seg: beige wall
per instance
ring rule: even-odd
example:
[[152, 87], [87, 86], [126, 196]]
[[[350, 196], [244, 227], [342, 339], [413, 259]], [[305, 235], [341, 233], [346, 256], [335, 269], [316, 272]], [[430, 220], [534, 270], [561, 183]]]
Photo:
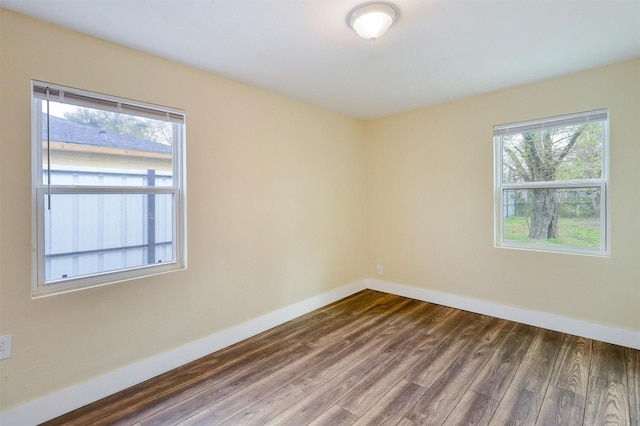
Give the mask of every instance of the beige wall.
[[[640, 146], [635, 128], [640, 120], [640, 60], [628, 62], [364, 123], [5, 11], [0, 13], [0, 334], [13, 333], [13, 357], [0, 362], [1, 412], [92, 378], [364, 277], [375, 277], [375, 263], [384, 264], [386, 280], [632, 330], [640, 331]], [[30, 130], [29, 85], [31, 78], [181, 108], [187, 111], [189, 270], [152, 278], [37, 300], [30, 299]], [[493, 245], [492, 125], [608, 107], [611, 115], [611, 258], [602, 258], [496, 249]]]
[[[640, 148], [638, 128], [640, 121], [640, 60], [635, 60], [377, 120], [367, 125], [371, 248], [368, 274], [373, 275], [376, 262], [384, 266], [385, 280], [536, 311], [540, 311], [640, 332]], [[604, 258], [493, 248], [493, 177], [492, 130], [494, 125], [591, 110], [608, 108], [610, 112], [610, 176], [611, 257]]]
[[[19, 405], [283, 307], [363, 278], [365, 274], [365, 150], [362, 122], [162, 60], [5, 11], [0, 11], [0, 183], [0, 334], [13, 333], [12, 358], [0, 362], [1, 412]], [[189, 269], [181, 272], [37, 300], [30, 298], [30, 79], [36, 79], [183, 109], [187, 111], [188, 213]]]

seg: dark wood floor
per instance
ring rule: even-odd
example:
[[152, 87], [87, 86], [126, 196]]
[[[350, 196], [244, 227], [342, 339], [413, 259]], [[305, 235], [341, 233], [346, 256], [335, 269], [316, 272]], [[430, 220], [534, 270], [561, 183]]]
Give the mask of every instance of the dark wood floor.
[[640, 425], [640, 351], [383, 293], [366, 290], [146, 382], [46, 423], [50, 425], [319, 425], [505, 425]]

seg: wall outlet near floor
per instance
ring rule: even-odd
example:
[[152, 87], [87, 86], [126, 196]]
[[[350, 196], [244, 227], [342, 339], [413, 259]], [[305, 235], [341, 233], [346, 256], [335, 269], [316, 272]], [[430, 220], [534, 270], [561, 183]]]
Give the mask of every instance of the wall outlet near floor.
[[377, 275], [383, 275], [383, 265], [379, 264], [377, 264], [377, 270], [376, 268]]
[[11, 348], [12, 336], [13, 335], [9, 334], [8, 335], [4, 335], [0, 336], [0, 360], [9, 358], [11, 354]]

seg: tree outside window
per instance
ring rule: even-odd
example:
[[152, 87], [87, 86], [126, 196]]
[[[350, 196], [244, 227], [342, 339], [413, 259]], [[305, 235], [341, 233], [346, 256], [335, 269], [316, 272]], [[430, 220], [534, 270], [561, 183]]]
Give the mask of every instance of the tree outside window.
[[597, 254], [605, 254], [607, 250], [606, 223], [606, 159], [608, 114], [605, 110], [522, 123], [498, 126], [494, 130], [496, 154], [496, 201], [498, 214], [496, 218], [496, 242], [498, 246]]

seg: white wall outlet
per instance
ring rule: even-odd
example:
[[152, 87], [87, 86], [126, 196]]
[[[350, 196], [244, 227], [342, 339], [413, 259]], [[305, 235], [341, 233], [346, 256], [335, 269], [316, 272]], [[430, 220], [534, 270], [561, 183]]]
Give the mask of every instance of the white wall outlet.
[[12, 335], [10, 334], [6, 335], [4, 335], [0, 336], [0, 360], [9, 358], [11, 354], [11, 351]]
[[383, 265], [379, 264], [377, 264], [377, 270], [376, 268], [377, 275], [383, 275]]

